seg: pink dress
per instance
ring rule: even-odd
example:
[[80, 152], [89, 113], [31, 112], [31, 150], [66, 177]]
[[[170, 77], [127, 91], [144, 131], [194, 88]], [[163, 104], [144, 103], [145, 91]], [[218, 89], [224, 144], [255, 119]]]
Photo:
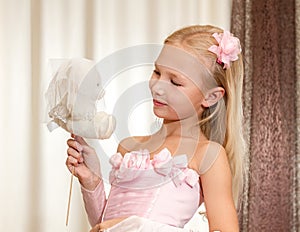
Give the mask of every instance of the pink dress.
[[161, 223], [181, 228], [192, 218], [199, 206], [200, 200], [200, 195], [199, 176], [197, 172], [187, 167], [188, 161], [186, 155], [177, 155], [172, 157], [168, 149], [163, 149], [150, 160], [150, 155], [147, 150], [127, 153], [123, 156], [118, 153], [114, 154], [109, 160], [112, 165], [112, 169], [110, 175], [111, 190], [107, 200], [105, 196], [103, 181], [98, 185], [94, 191], [88, 191], [82, 187], [82, 192], [86, 210], [90, 223], [93, 226], [102, 221], [122, 217], [137, 216], [155, 221]]

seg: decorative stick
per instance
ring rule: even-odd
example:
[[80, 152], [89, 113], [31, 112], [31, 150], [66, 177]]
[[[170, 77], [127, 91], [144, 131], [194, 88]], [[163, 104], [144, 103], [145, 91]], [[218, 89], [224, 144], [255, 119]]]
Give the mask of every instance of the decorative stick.
[[69, 192], [68, 203], [67, 211], [66, 220], [66, 226], [68, 226], [69, 215], [70, 209], [71, 199], [72, 191], [73, 179], [75, 171], [75, 166], [73, 166], [71, 177], [70, 186]]

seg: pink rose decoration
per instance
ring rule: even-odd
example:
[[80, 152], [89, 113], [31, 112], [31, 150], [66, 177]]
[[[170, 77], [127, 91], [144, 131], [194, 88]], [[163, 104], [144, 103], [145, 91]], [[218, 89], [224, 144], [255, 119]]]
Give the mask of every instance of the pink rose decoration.
[[161, 150], [160, 153], [156, 154], [153, 158], [152, 163], [153, 166], [156, 171], [157, 172], [161, 174], [166, 175], [170, 173], [173, 167], [172, 160], [172, 156], [168, 149], [164, 148], [166, 149]]
[[109, 161], [112, 166], [117, 169], [119, 168], [122, 162], [123, 158], [123, 156], [119, 153], [115, 153], [117, 154], [112, 155]]
[[223, 68], [225, 69], [230, 68], [230, 62], [238, 60], [238, 54], [242, 53], [241, 52], [241, 49], [240, 42], [238, 38], [233, 36], [229, 31], [225, 31], [222, 33], [214, 33], [212, 36], [216, 39], [219, 44], [217, 47], [217, 45], [213, 45], [207, 49], [217, 55], [217, 62], [220, 64], [224, 64]]
[[157, 154], [153, 157], [152, 163], [154, 167], [158, 168], [163, 166], [169, 162], [172, 158], [171, 154], [168, 149], [164, 148], [166, 149], [161, 150], [161, 152]]
[[146, 169], [149, 167], [150, 163], [150, 155], [148, 151], [146, 150], [142, 150], [138, 152], [133, 152], [125, 154], [122, 165], [123, 166], [127, 168], [136, 169]]

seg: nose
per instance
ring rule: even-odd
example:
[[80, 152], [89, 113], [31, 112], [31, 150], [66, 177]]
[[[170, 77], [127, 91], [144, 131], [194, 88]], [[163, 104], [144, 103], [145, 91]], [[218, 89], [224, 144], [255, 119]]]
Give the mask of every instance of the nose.
[[151, 79], [149, 83], [150, 89], [152, 93], [153, 97], [155, 95], [160, 96], [164, 95], [166, 90], [166, 83], [164, 82], [167, 82], [160, 79]]

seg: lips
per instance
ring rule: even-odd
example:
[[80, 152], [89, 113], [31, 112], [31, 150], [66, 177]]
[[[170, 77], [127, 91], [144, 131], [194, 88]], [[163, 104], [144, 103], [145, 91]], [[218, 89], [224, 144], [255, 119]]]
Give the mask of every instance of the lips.
[[163, 106], [167, 105], [167, 104], [158, 100], [154, 99], [153, 98], [153, 102], [154, 106]]

